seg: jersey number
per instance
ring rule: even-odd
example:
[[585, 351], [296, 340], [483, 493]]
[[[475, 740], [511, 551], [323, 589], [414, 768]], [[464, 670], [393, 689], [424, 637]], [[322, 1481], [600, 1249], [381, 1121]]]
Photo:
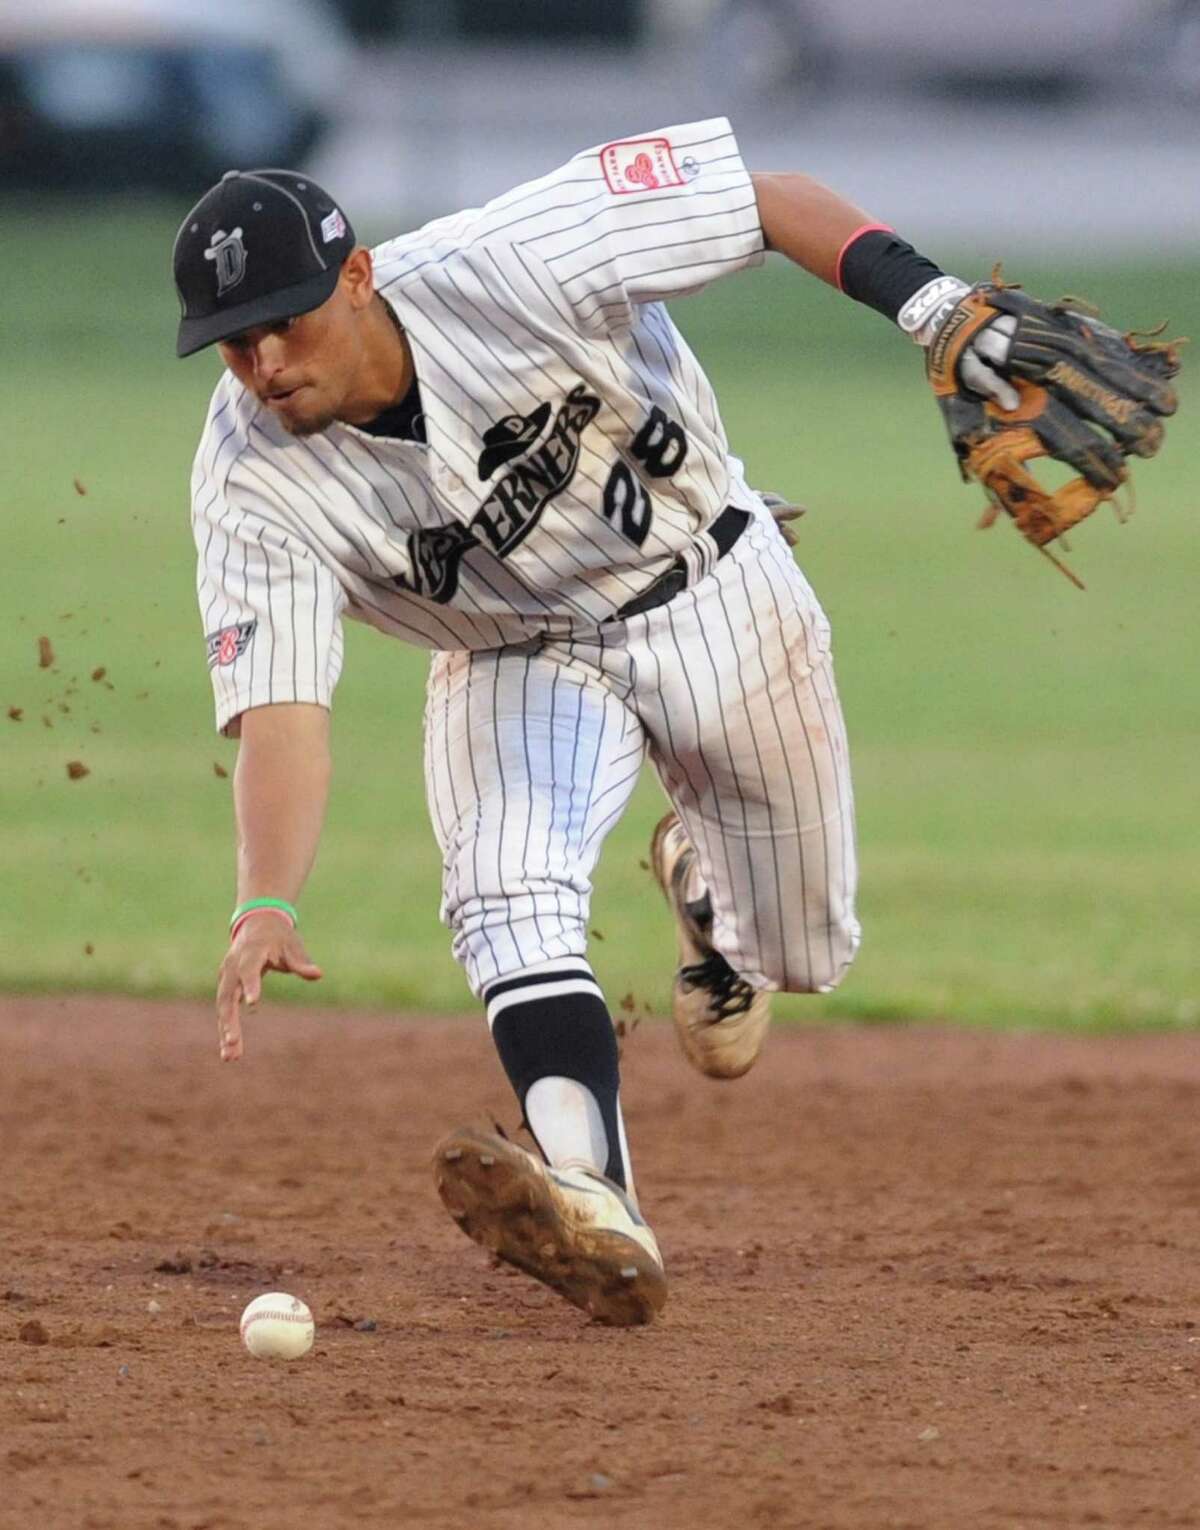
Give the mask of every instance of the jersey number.
[[604, 488], [603, 514], [620, 532], [636, 546], [640, 547], [648, 534], [652, 513], [649, 494], [622, 459], [615, 464]]
[[[648, 534], [652, 516], [650, 496], [625, 461], [619, 460], [614, 466], [604, 487], [603, 514], [634, 545], [640, 547]], [[630, 452], [652, 478], [670, 477], [679, 469], [687, 455], [688, 443], [685, 431], [655, 405], [648, 418], [631, 443]]]

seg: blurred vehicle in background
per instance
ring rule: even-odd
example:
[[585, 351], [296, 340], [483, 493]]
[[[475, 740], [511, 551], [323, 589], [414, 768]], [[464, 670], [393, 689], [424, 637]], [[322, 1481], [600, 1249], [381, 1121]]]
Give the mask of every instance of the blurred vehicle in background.
[[650, 0], [512, 0], [329, 0], [355, 37], [367, 43], [392, 38], [421, 42], [449, 38], [531, 46], [597, 42], [613, 47], [635, 40]]
[[1165, 46], [1162, 51], [1164, 81], [1173, 96], [1187, 100], [1193, 106], [1200, 107], [1200, 0], [1173, 0], [1167, 13]]
[[1058, 0], [1008, 0], [996, 7], [974, 0], [872, 0], [865, 4], [847, 4], [842, 0], [658, 0], [663, 13], [706, 29], [709, 51], [724, 78], [734, 78], [742, 88], [803, 85], [815, 89], [872, 79], [967, 92], [984, 89], [1017, 95], [1035, 105], [1039, 96], [1102, 89], [1117, 91], [1148, 84], [1189, 103], [1200, 104], [1200, 0], [1089, 0], [1075, 7]]
[[294, 163], [312, 148], [335, 107], [348, 76], [350, 52], [343, 27], [320, 0], [0, 0], [0, 187], [36, 190], [150, 188], [190, 191], [232, 166]]

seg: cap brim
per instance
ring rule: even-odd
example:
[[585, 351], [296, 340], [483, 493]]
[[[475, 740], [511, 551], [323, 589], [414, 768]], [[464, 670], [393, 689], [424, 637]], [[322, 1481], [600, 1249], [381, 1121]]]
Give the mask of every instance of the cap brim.
[[273, 324], [311, 311], [326, 302], [336, 288], [341, 266], [335, 266], [293, 286], [239, 305], [225, 308], [211, 315], [181, 319], [177, 339], [177, 357], [186, 357], [208, 346], [259, 326]]

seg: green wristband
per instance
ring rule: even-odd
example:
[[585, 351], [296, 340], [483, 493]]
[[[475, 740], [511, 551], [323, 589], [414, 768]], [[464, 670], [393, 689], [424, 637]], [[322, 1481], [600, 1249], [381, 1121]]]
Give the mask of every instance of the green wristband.
[[292, 904], [284, 900], [268, 897], [260, 897], [243, 902], [235, 908], [230, 920], [231, 930], [244, 915], [260, 909], [270, 909], [277, 910], [285, 914], [292, 920], [293, 926], [298, 926], [299, 920], [298, 912]]

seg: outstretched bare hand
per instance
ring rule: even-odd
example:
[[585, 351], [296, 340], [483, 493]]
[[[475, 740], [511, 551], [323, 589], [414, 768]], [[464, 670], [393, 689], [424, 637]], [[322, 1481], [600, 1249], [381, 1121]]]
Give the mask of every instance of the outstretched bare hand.
[[267, 971], [291, 973], [309, 981], [320, 980], [322, 972], [309, 956], [298, 932], [284, 919], [268, 914], [245, 920], [220, 967], [216, 1004], [221, 1061], [239, 1060], [243, 1054], [241, 1004], [253, 1010], [261, 999], [262, 974]]

